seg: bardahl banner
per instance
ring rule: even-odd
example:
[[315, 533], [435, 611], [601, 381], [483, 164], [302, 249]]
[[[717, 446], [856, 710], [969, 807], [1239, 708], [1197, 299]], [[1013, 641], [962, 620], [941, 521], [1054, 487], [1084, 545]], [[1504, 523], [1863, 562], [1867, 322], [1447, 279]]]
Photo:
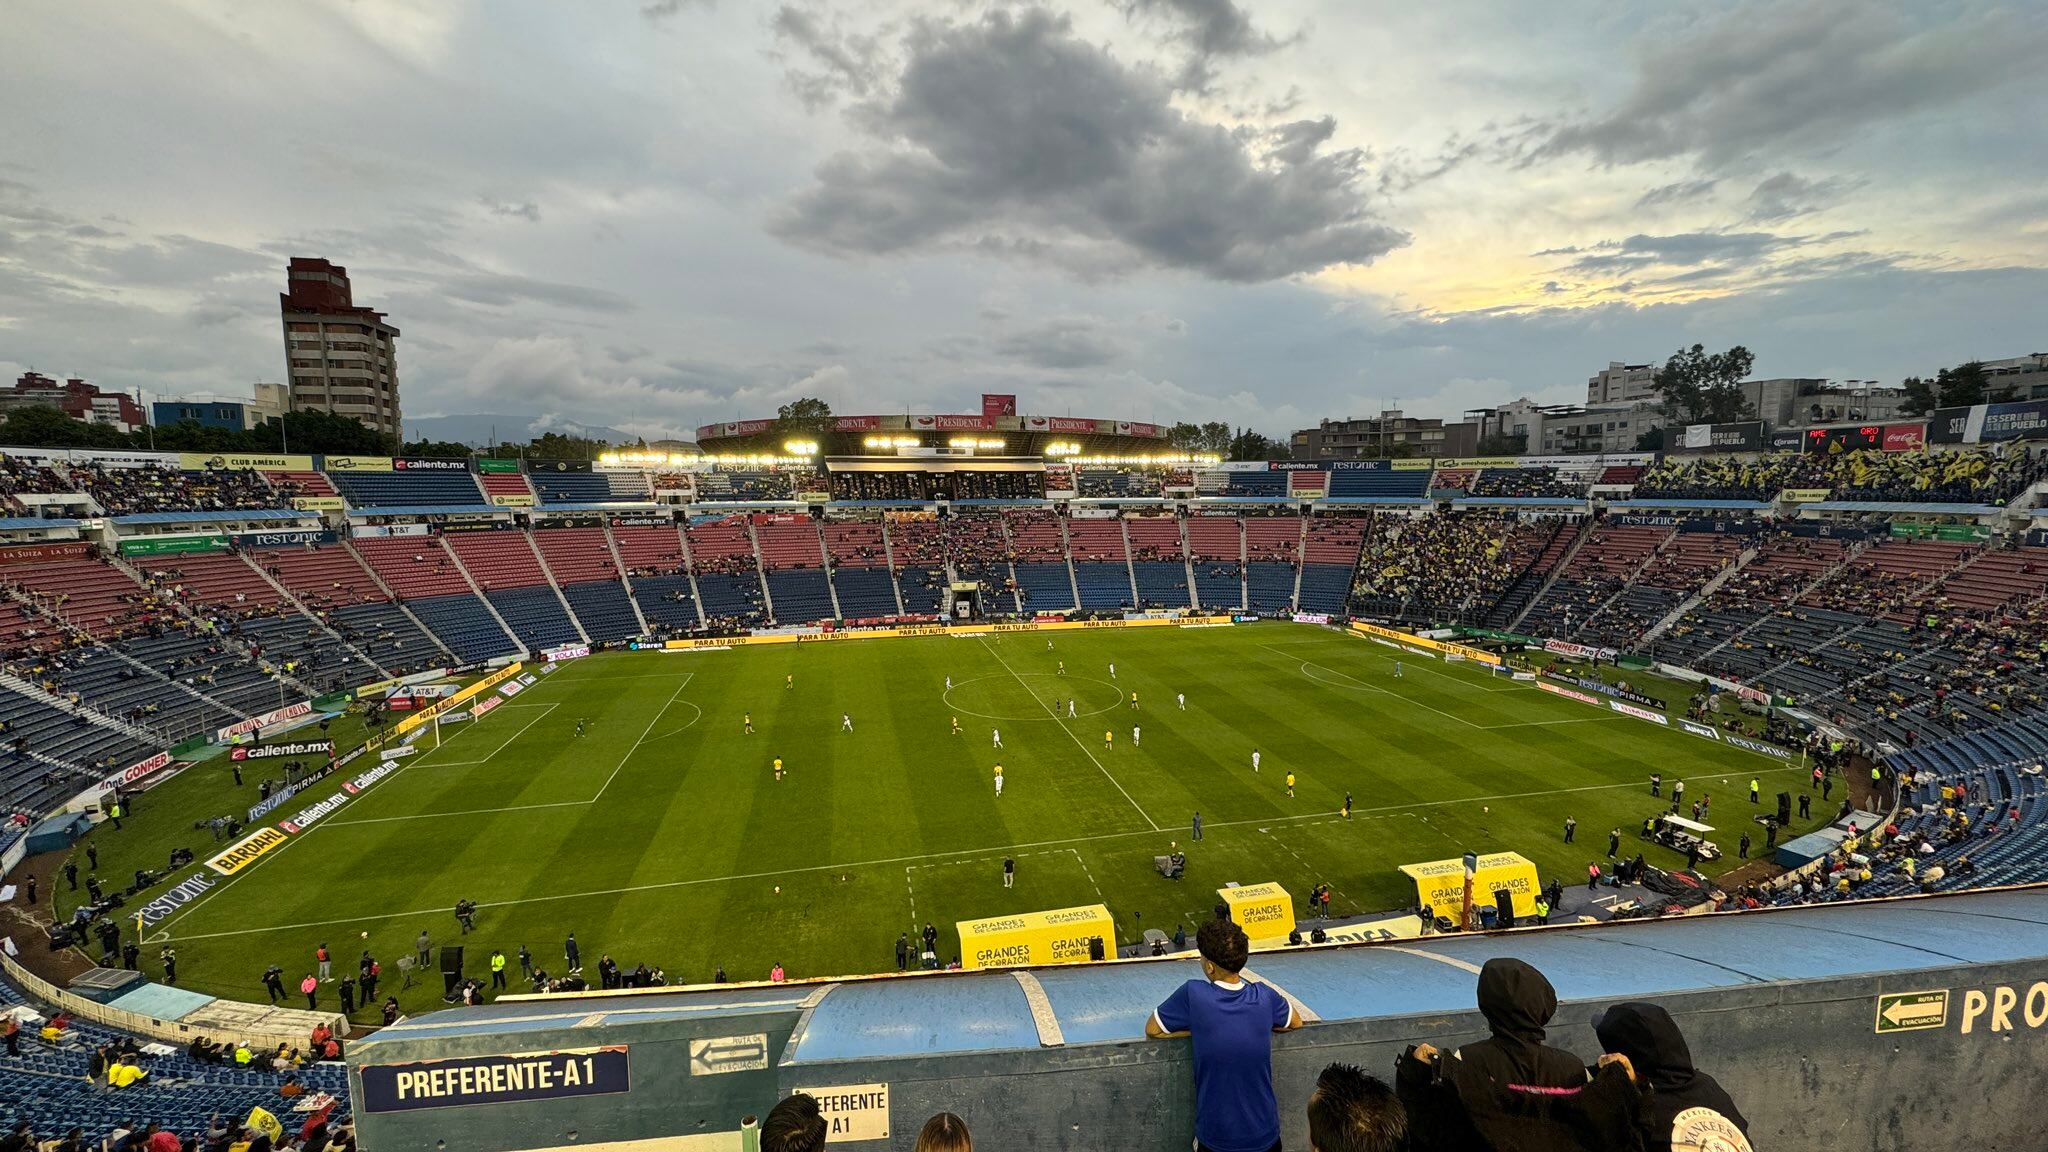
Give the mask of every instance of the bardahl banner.
[[389, 472], [394, 470], [394, 459], [388, 456], [370, 456], [328, 455], [323, 458], [322, 470], [328, 472], [346, 471], [363, 472]]
[[463, 1057], [404, 1064], [365, 1065], [358, 1070], [360, 1090], [355, 1103], [362, 1112], [383, 1113], [486, 1104], [544, 1101], [629, 1092], [631, 1079], [626, 1045], [515, 1054]]
[[231, 760], [238, 761], [262, 760], [283, 757], [294, 757], [320, 755], [332, 756], [334, 749], [334, 741], [322, 739], [313, 741], [235, 745], [230, 752]]
[[278, 828], [266, 826], [257, 830], [227, 850], [208, 861], [208, 866], [223, 876], [231, 876], [269, 851], [288, 841], [288, 835]]

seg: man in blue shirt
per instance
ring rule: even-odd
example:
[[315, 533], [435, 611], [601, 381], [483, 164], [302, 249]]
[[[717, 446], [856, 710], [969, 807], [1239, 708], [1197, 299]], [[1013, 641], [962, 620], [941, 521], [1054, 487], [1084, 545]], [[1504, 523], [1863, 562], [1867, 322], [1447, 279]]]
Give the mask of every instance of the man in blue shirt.
[[1195, 1134], [1198, 1152], [1268, 1152], [1280, 1147], [1280, 1126], [1271, 1070], [1271, 1034], [1301, 1027], [1300, 1017], [1277, 989], [1238, 978], [1248, 958], [1248, 940], [1240, 927], [1227, 919], [1212, 919], [1201, 926], [1196, 937], [1205, 979], [1189, 981], [1160, 1004], [1146, 1024], [1146, 1035], [1153, 1038], [1192, 1035], [1196, 1092]]

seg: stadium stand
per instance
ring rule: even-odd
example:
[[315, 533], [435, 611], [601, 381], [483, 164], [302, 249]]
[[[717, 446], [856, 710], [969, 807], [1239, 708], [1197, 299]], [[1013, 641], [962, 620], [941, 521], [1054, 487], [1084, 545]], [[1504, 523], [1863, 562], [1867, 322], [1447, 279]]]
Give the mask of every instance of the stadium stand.
[[1417, 501], [1425, 497], [1432, 473], [1425, 469], [1396, 471], [1391, 470], [1342, 469], [1332, 472], [1328, 492], [1329, 497], [1359, 500]]
[[329, 475], [350, 504], [356, 507], [455, 506], [482, 505], [487, 503], [473, 475], [465, 469], [376, 472], [343, 472]]
[[550, 574], [589, 639], [599, 643], [630, 639], [643, 631], [621, 578], [603, 527], [542, 527], [533, 531], [532, 538]]
[[633, 599], [651, 628], [670, 631], [689, 630], [702, 626], [692, 582], [686, 569], [681, 532], [671, 524], [613, 524], [609, 530], [631, 583]]
[[281, 500], [258, 472], [234, 469], [182, 470], [159, 466], [113, 467], [89, 464], [71, 468], [70, 481], [77, 490], [87, 492], [112, 516], [162, 512], [195, 512], [277, 508]]
[[1336, 615], [1344, 613], [1365, 534], [1373, 523], [1369, 514], [1363, 517], [1345, 516], [1317, 516], [1307, 523], [1302, 546], [1302, 566], [1300, 580], [1300, 612]]
[[1053, 512], [1035, 510], [1004, 511], [1003, 519], [1011, 547], [1012, 569], [1024, 612], [1071, 610], [1076, 606], [1073, 578], [1064, 541], [1062, 520]]
[[750, 530], [744, 516], [694, 521], [686, 530], [687, 544], [703, 615], [713, 627], [730, 627], [756, 623], [766, 618], [760, 573]]
[[946, 564], [946, 544], [944, 526], [935, 519], [898, 519], [887, 524], [890, 554], [896, 567], [896, 580], [904, 611], [914, 615], [933, 615], [941, 612], [948, 576]]
[[1121, 522], [1115, 519], [1075, 517], [1067, 522], [1068, 541], [1081, 609], [1117, 609], [1133, 605], [1134, 592], [1128, 551]]
[[1532, 635], [1569, 639], [1643, 568], [1675, 532], [1671, 527], [1596, 524], [1588, 528], [1586, 537], [1546, 591], [1531, 604], [1519, 627]]
[[497, 506], [520, 506], [537, 502], [537, 495], [524, 475], [516, 473], [481, 473], [475, 478], [487, 501]]
[[1243, 521], [1235, 516], [1198, 516], [1190, 517], [1187, 524], [1189, 556], [1194, 567], [1196, 596], [1203, 608], [1213, 610], [1242, 610], [1244, 603], [1243, 572], [1244, 540]]
[[869, 619], [898, 615], [900, 610], [888, 565], [888, 549], [880, 521], [840, 522], [829, 521], [822, 525], [822, 534], [832, 566], [831, 577], [842, 615], [848, 619]]
[[1299, 571], [1303, 520], [1297, 516], [1247, 517], [1244, 522], [1244, 535], [1247, 608], [1256, 612], [1291, 612], [1294, 608], [1294, 593]]
[[1189, 606], [1189, 572], [1183, 547], [1180, 520], [1168, 517], [1135, 517], [1125, 521], [1133, 573], [1140, 605], [1147, 608], [1184, 608]]

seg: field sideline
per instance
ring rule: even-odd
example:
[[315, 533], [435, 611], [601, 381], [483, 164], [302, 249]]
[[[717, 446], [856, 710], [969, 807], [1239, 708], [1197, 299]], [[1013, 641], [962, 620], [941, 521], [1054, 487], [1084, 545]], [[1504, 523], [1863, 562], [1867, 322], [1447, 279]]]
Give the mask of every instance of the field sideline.
[[[444, 741], [151, 930], [145, 968], [163, 938], [179, 949], [181, 984], [244, 999], [260, 997], [259, 973], [275, 961], [294, 984], [324, 940], [344, 967], [367, 945], [391, 973], [423, 927], [438, 945], [459, 938], [451, 907], [462, 897], [481, 905], [468, 968], [484, 975], [489, 948], [529, 946], [541, 966], [559, 972], [564, 935], [575, 931], [588, 969], [602, 956], [665, 967], [673, 981], [762, 977], [778, 960], [796, 977], [891, 968], [895, 935], [930, 920], [953, 956], [955, 920], [1102, 901], [1114, 912], [1121, 940], [1205, 917], [1220, 883], [1277, 880], [1302, 899], [1317, 880], [1333, 884], [1338, 914], [1401, 908], [1414, 897], [1397, 864], [1492, 850], [1520, 850], [1549, 875], [1578, 884], [1615, 825], [1634, 852], [1651, 770], [1710, 794], [1729, 850], [1752, 812], [1742, 788], [1756, 774], [1771, 795], [1799, 780], [1782, 762], [1561, 699], [1463, 665], [1443, 665], [1321, 627], [1270, 623], [1219, 629], [1018, 633], [594, 657], [563, 666], [474, 724], [447, 726]], [[210, 837], [191, 822], [253, 802], [253, 787], [233, 789], [226, 764], [207, 763], [146, 794], [125, 831], [96, 830], [103, 878], [161, 863], [171, 843], [211, 855]], [[1185, 881], [1160, 879], [1150, 862], [1175, 842], [1189, 854]], [[438, 1001], [438, 978], [400, 994], [409, 1012]], [[1003, 856], [1018, 859], [1016, 888], [1001, 888]], [[1578, 817], [1579, 843], [1560, 843], [1565, 816]], [[994, 764], [1005, 766], [1006, 794], [992, 790]], [[1652, 862], [1675, 867], [1682, 858], [1652, 848]], [[1189, 837], [1199, 809], [1206, 836]], [[1349, 791], [1354, 817], [1337, 815]]]

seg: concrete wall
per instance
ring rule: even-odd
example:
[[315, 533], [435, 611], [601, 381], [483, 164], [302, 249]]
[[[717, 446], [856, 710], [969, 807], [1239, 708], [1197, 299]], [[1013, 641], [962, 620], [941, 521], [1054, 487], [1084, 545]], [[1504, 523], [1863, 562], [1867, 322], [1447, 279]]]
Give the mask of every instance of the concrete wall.
[[[2048, 1148], [2048, 1112], [2022, 1106], [2037, 1079], [2048, 1015], [2048, 891], [2018, 890], [1635, 924], [1545, 930], [1260, 954], [1253, 969], [1301, 1003], [1317, 1021], [1275, 1041], [1275, 1071], [1287, 1145], [1307, 1147], [1303, 1110], [1318, 1071], [1330, 1061], [1348, 1061], [1390, 1080], [1395, 1056], [1418, 1040], [1449, 1046], [1485, 1035], [1472, 1001], [1476, 967], [1495, 955], [1519, 955], [1550, 975], [1563, 1001], [1551, 1039], [1591, 1060], [1598, 1052], [1589, 1019], [1611, 1001], [1642, 998], [1665, 1004], [1681, 1023], [1701, 1067], [1719, 1077], [1751, 1120], [1760, 1149]], [[631, 1085], [611, 1094], [459, 1107], [460, 1093], [421, 1111], [374, 1113], [358, 1093], [357, 1116], [368, 1152], [434, 1148], [539, 1149], [621, 1142], [633, 1147], [736, 1147], [739, 1124], [796, 1088], [853, 1098], [884, 1091], [888, 1105], [842, 1116], [852, 1149], [908, 1150], [927, 1115], [949, 1109], [1005, 1148], [1179, 1152], [1189, 1145], [1193, 1103], [1188, 1043], [1141, 1039], [1144, 1016], [1177, 984], [1199, 974], [1190, 961], [1160, 960], [1017, 972], [941, 974], [829, 984], [539, 998], [434, 1014], [380, 1033], [349, 1052], [357, 1084], [364, 1066], [624, 1045]], [[1878, 1032], [1888, 993], [1945, 993], [1938, 1020], [1930, 1002], [1914, 1030]]]

